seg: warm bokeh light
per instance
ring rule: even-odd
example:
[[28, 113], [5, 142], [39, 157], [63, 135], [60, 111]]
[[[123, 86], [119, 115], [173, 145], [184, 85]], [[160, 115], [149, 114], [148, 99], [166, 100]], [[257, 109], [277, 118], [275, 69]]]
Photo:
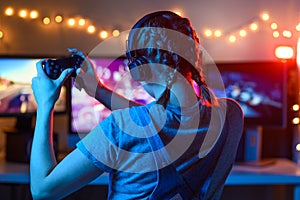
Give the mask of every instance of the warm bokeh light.
[[73, 18], [68, 19], [68, 22], [67, 22], [69, 26], [74, 26], [75, 24], [75, 19]]
[[112, 34], [114, 37], [118, 37], [120, 35], [120, 31], [116, 29], [114, 30], [113, 30]]
[[278, 31], [274, 31], [273, 33], [273, 37], [276, 38], [278, 38], [280, 35]]
[[222, 35], [222, 31], [220, 30], [215, 30], [214, 32], [214, 36], [217, 37], [221, 37]]
[[254, 22], [250, 24], [250, 30], [254, 31], [258, 30], [258, 24]]
[[80, 26], [84, 26], [86, 24], [86, 20], [82, 18], [80, 20], [79, 18], [78, 25]]
[[87, 31], [87, 32], [92, 34], [92, 32], [93, 34], [96, 30], [95, 26], [92, 25], [88, 26]]
[[300, 146], [299, 142], [296, 146], [296, 150], [299, 151], [300, 151]]
[[287, 38], [291, 38], [292, 36], [292, 32], [287, 30], [284, 30], [282, 33], [283, 36]]
[[277, 48], [276, 46], [275, 52], [275, 56], [280, 59], [291, 59], [294, 55], [294, 51], [292, 47], [288, 46], [278, 46]]
[[[283, 39], [295, 37], [300, 31], [300, 21], [296, 22], [298, 23], [292, 27], [288, 27], [284, 31], [277, 23], [270, 15], [268, 11], [264, 10], [254, 17], [252, 21], [248, 21], [241, 25], [239, 29], [230, 30], [225, 32], [221, 27], [215, 27], [209, 28], [202, 30], [202, 36], [210, 39], [223, 38], [228, 42], [233, 43], [237, 42], [240, 38], [246, 37], [259, 29], [262, 29], [262, 27], [267, 27], [271, 30], [273, 38], [278, 38]], [[120, 30], [116, 29], [108, 32], [106, 31], [99, 31], [98, 27], [95, 27], [88, 18], [84, 18], [84, 16], [80, 15], [72, 15], [71, 18], [65, 18], [64, 13], [58, 13], [61, 14], [51, 18], [48, 17], [40, 18], [48, 15], [43, 15], [38, 9], [34, 10], [24, 7], [21, 9], [9, 6], [4, 9], [3, 15], [7, 16], [11, 16], [15, 15], [19, 19], [42, 19], [43, 24], [47, 25], [51, 23], [53, 19], [57, 23], [61, 23], [66, 21], [66, 26], [80, 28], [81, 30], [85, 30], [89, 33], [94, 33], [99, 32], [98, 36], [103, 39], [107, 38], [109, 36], [117, 37], [120, 36]], [[181, 16], [185, 15], [183, 11], [176, 8], [172, 11]], [[289, 50], [285, 50], [284, 57], [287, 55], [294, 57], [294, 52]], [[4, 33], [1, 31], [0, 39], [3, 38]], [[114, 26], [116, 28], [119, 26]], [[275, 52], [276, 55], [276, 49]]]
[[173, 12], [180, 16], [183, 16], [183, 12], [181, 10], [175, 9], [177, 10], [173, 10]]
[[8, 16], [12, 16], [14, 13], [14, 9], [11, 7], [7, 7], [5, 10], [5, 15]]
[[298, 105], [300, 104], [295, 104], [292, 106], [292, 110], [295, 111], [299, 111], [300, 106]]
[[58, 15], [54, 18], [56, 23], [61, 23], [63, 21], [63, 17], [60, 15]]
[[33, 9], [30, 13], [30, 15], [29, 15], [31, 19], [37, 19], [39, 15], [38, 11], [34, 10]]
[[272, 22], [270, 26], [272, 30], [276, 30], [278, 27], [277, 23], [273, 22], [273, 24]]
[[239, 35], [242, 37], [246, 37], [247, 33], [246, 30], [243, 29], [239, 31]]
[[270, 19], [270, 15], [266, 12], [263, 12], [261, 15], [261, 19], [264, 21], [268, 21]]
[[104, 30], [99, 33], [99, 37], [102, 39], [106, 39], [108, 36], [108, 32]]
[[2, 32], [0, 29], [0, 38], [1, 40], [4, 36], [3, 30]]
[[28, 14], [27, 10], [23, 9], [18, 12], [20, 13], [18, 13], [20, 18], [26, 18]]
[[299, 31], [300, 31], [300, 24], [299, 22], [296, 26], [296, 30]]
[[50, 24], [51, 23], [51, 19], [48, 17], [44, 17], [43, 19], [43, 23], [46, 25]]
[[212, 30], [208, 29], [206, 29], [206, 31], [205, 29], [203, 33], [205, 37], [211, 37], [213, 33]]
[[294, 119], [293, 117], [292, 124], [296, 125], [300, 123], [300, 118], [299, 117], [295, 117]]
[[236, 40], [236, 36], [232, 35], [231, 36], [230, 35], [228, 39], [230, 43], [232, 43], [236, 42], [237, 38]]

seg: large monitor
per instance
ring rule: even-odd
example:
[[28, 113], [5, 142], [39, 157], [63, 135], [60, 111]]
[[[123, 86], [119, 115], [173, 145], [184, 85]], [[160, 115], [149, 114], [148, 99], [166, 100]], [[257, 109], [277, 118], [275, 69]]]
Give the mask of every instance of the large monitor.
[[[111, 57], [99, 57], [97, 58], [91, 58], [92, 61], [96, 69], [96, 71], [101, 81], [104, 85], [112, 90], [117, 93], [127, 98], [144, 103], [148, 103], [154, 100], [143, 88], [139, 83], [131, 79], [130, 73], [127, 68], [128, 60], [124, 57], [113, 58]], [[72, 133], [85, 134], [94, 128], [94, 127], [108, 116], [110, 115], [111, 111], [102, 104], [93, 98], [86, 94], [84, 90], [79, 90], [74, 87], [74, 80], [71, 84], [71, 93], [70, 98], [71, 102], [70, 117], [70, 132]]]
[[[0, 117], [16, 117], [17, 119], [16, 128], [22, 130], [28, 130], [32, 128], [32, 119], [35, 115], [37, 107], [32, 91], [31, 86], [31, 81], [33, 77], [37, 75], [36, 68], [36, 62], [41, 58], [31, 57], [12, 57], [0, 57]], [[67, 86], [63, 86], [62, 91], [54, 109], [56, 114], [67, 113]]]
[[282, 127], [282, 128], [286, 126], [286, 72], [286, 64], [282, 62], [243, 62], [239, 63], [216, 63], [222, 77], [227, 97], [235, 99], [241, 106], [244, 112], [245, 122], [245, 126]]
[[[287, 84], [286, 73], [287, 63], [279, 62], [250, 62], [228, 63], [217, 63], [217, 66], [221, 74], [223, 80], [226, 96], [226, 97], [234, 99], [239, 103], [244, 113], [244, 134], [242, 138], [238, 152], [237, 161], [241, 161], [259, 166], [273, 163], [273, 160], [261, 159], [261, 155], [263, 142], [262, 137], [264, 127], [285, 128], [287, 116]], [[218, 94], [218, 88], [215, 88], [216, 94]], [[211, 76], [215, 76], [212, 73]]]
[[[219, 70], [208, 70], [208, 74], [204, 73], [209, 81], [215, 80], [219, 81], [220, 73], [224, 84], [221, 88], [212, 88], [218, 97], [227, 97], [235, 99], [241, 106], [244, 112], [245, 122], [245, 127], [249, 128], [248, 133], [254, 133], [251, 137], [249, 141], [256, 138], [258, 143], [247, 151], [250, 156], [260, 157], [259, 153], [254, 153], [260, 151], [261, 142], [260, 133], [260, 127], [285, 127], [286, 123], [286, 73], [285, 64], [281, 62], [240, 62], [238, 63], [216, 63]], [[98, 75], [103, 83], [118, 93], [130, 99], [139, 100], [147, 103], [153, 100], [143, 89], [138, 83], [132, 80], [130, 74], [126, 68], [127, 64], [126, 58], [103, 58], [92, 58]], [[86, 134], [100, 122], [108, 116], [111, 112], [107, 108], [92, 97], [88, 96], [83, 90], [77, 90], [72, 83], [71, 90], [70, 131], [72, 133]], [[75, 140], [69, 141], [71, 147], [79, 139], [75, 136]], [[206, 67], [209, 69], [209, 63]]]
[[[207, 74], [208, 78], [212, 80], [220, 75], [214, 74], [220, 72], [223, 80], [226, 96], [234, 99], [240, 104], [244, 112], [245, 122], [245, 126], [257, 126], [284, 127], [286, 124], [286, 73], [285, 64], [281, 62], [236, 62], [234, 63], [217, 63], [218, 71], [214, 71]], [[98, 74], [102, 82], [116, 92], [128, 98], [143, 101], [147, 103], [153, 100], [143, 89], [138, 83], [132, 80], [127, 68], [127, 59], [122, 57], [116, 58], [103, 57], [101, 58], [92, 58]], [[87, 133], [97, 124], [109, 115], [111, 112], [95, 99], [89, 96], [82, 90], [77, 90], [72, 83], [71, 90], [71, 106], [70, 129], [72, 133]], [[223, 89], [220, 93], [217, 88], [212, 88], [218, 97], [219, 94], [224, 96]]]

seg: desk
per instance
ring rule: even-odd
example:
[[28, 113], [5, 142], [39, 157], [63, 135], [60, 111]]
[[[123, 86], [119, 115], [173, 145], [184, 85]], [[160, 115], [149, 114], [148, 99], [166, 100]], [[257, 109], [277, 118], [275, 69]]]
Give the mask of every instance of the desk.
[[225, 185], [231, 186], [236, 185], [236, 186], [247, 185], [247, 186], [252, 185], [294, 185], [294, 200], [300, 200], [300, 167], [293, 162], [287, 159], [276, 159], [274, 164], [260, 167], [251, 166], [247, 165], [234, 165], [232, 170], [226, 181]]
[[0, 159], [0, 183], [8, 183], [25, 184], [29, 184], [29, 179], [30, 181], [29, 174], [29, 165], [27, 164], [11, 162], [8, 162], [3, 159]]
[[[294, 199], [300, 200], [300, 168], [296, 164], [291, 161], [287, 159], [276, 159], [275, 164], [261, 167], [248, 166], [244, 165], [235, 165], [226, 181], [225, 185], [229, 186], [254, 185], [294, 185]], [[29, 166], [26, 164], [7, 162], [4, 160], [0, 160], [0, 183], [10, 183], [29, 184]], [[94, 185], [104, 185], [108, 183], [108, 177], [106, 173], [96, 179], [89, 184]]]

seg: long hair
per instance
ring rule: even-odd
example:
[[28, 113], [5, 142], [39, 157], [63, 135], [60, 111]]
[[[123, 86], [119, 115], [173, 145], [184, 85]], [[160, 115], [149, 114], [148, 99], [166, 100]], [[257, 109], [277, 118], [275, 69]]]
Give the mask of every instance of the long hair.
[[[158, 11], [144, 16], [133, 26], [129, 35], [129, 47], [128, 52], [132, 49], [137, 49], [134, 52], [136, 58], [142, 57], [149, 62], [164, 64], [173, 68], [185, 77], [194, 81], [198, 87], [198, 96], [203, 104], [210, 105], [216, 103], [214, 95], [205, 82], [202, 72], [202, 57], [200, 49], [199, 39], [189, 19], [180, 16], [170, 11]], [[171, 81], [169, 81], [168, 85], [157, 102], [165, 106], [169, 102], [170, 94]], [[129, 52], [128, 56], [132, 56]], [[146, 27], [153, 27], [147, 29]]]

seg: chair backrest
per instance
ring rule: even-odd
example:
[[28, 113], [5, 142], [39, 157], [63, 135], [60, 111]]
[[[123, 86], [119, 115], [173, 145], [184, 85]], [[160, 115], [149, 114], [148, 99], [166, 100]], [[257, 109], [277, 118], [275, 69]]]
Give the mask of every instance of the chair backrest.
[[225, 182], [231, 170], [235, 160], [235, 158], [241, 137], [243, 132], [244, 122], [243, 112], [241, 108], [238, 103], [232, 100], [227, 99], [227, 111], [225, 124], [223, 132], [227, 132], [227, 136], [224, 142], [223, 148], [214, 170], [211, 176], [210, 184], [209, 185], [204, 199], [220, 199], [221, 197]]
[[[223, 98], [224, 99], [219, 99], [221, 114], [225, 114], [225, 118], [221, 133], [220, 134], [212, 148], [209, 148], [210, 152], [203, 157], [199, 154], [199, 158], [197, 162], [180, 174], [186, 182], [194, 192], [198, 194], [199, 199], [220, 199], [224, 186], [226, 180], [232, 168], [243, 131], [244, 123], [244, 119], [243, 112], [241, 108], [237, 102], [231, 99]], [[211, 125], [218, 127], [215, 129], [212, 130], [218, 131], [219, 123], [216, 118], [216, 123]], [[211, 134], [216, 134], [212, 132]]]
[[[243, 111], [236, 101], [229, 99], [220, 99], [220, 104], [225, 105], [226, 111], [226, 115], [223, 128], [219, 137], [215, 137], [217, 142], [213, 143], [213, 147], [209, 148], [209, 152], [203, 157], [200, 156], [199, 160], [200, 162], [182, 174], [176, 171], [175, 166], [172, 164], [157, 171], [158, 173], [158, 184], [152, 194], [152, 199], [169, 199], [173, 197], [177, 199], [189, 200], [194, 199], [220, 199], [224, 186], [226, 180], [232, 168], [243, 131]], [[149, 139], [151, 146], [156, 147], [161, 145], [162, 141], [159, 139], [155, 140]], [[162, 160], [167, 160], [164, 155], [157, 155], [158, 162]], [[195, 172], [199, 174], [199, 179], [195, 176]], [[141, 121], [146, 122], [142, 116]]]

